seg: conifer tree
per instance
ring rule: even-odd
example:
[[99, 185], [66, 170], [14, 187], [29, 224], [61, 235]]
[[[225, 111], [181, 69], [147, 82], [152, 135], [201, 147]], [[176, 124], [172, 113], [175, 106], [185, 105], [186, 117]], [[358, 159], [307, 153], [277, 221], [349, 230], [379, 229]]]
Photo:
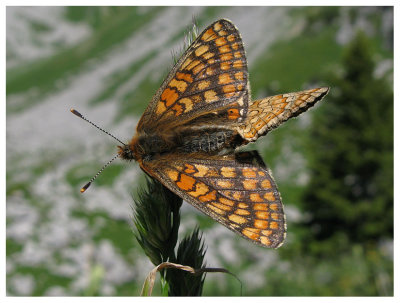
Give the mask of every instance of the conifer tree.
[[312, 126], [309, 159], [311, 179], [303, 200], [304, 210], [311, 215], [306, 225], [310, 241], [304, 241], [309, 248], [319, 251], [324, 249], [336, 251], [350, 242], [375, 244], [381, 238], [392, 238], [393, 234], [393, 88], [389, 85], [387, 80], [374, 77], [375, 66], [371, 56], [368, 41], [363, 33], [358, 33], [345, 52], [343, 60], [344, 74], [335, 77], [329, 84], [332, 89], [331, 93], [317, 112]]

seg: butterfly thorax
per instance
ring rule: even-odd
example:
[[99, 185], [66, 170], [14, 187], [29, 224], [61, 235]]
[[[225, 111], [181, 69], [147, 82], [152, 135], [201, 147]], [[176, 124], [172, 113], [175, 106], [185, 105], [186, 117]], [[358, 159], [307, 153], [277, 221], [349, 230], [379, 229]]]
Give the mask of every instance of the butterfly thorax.
[[173, 142], [168, 138], [171, 136], [163, 136], [158, 133], [148, 134], [144, 133], [140, 133], [135, 135], [128, 144], [122, 146], [118, 146], [119, 150], [118, 152], [121, 158], [127, 160], [133, 160], [141, 162], [144, 160], [149, 160], [158, 154], [164, 154], [173, 148]]
[[210, 155], [223, 154], [231, 153], [237, 146], [241, 145], [243, 141], [236, 131], [223, 128], [214, 127], [210, 127], [202, 129], [180, 128], [173, 130], [165, 130], [165, 132], [155, 132], [149, 133], [145, 132], [141, 132], [135, 135], [129, 143], [124, 146], [119, 146], [119, 154], [121, 158], [127, 160], [146, 161], [150, 161], [162, 155], [169, 153], [180, 153], [184, 154], [197, 153], [202, 153]]

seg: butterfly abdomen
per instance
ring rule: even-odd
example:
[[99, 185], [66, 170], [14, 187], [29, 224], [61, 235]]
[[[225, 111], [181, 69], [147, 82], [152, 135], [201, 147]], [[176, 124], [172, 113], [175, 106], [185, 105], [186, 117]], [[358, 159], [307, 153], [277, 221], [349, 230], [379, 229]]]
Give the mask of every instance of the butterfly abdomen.
[[223, 148], [227, 141], [227, 134], [221, 131], [213, 133], [206, 133], [198, 135], [190, 136], [182, 138], [183, 143], [181, 148], [183, 152], [187, 153], [200, 152], [207, 152], [205, 153], [215, 152]]
[[224, 154], [228, 153], [234, 150], [237, 145], [237, 139], [239, 136], [236, 131], [224, 129], [207, 129], [209, 130], [187, 134], [189, 133], [183, 134], [179, 141], [180, 141], [180, 145], [179, 150], [185, 153], [195, 153]]

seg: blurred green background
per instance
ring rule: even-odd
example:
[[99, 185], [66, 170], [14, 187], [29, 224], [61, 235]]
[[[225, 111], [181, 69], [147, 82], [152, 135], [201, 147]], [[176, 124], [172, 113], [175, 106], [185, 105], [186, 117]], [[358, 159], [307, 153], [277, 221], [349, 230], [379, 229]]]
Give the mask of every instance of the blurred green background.
[[[253, 99], [325, 85], [332, 87], [329, 95], [313, 109], [297, 118], [289, 121], [252, 146], [258, 149], [273, 172], [281, 193], [287, 216], [288, 232], [285, 244], [277, 250], [258, 247], [236, 235], [184, 203], [180, 235], [186, 234], [198, 225], [203, 232], [207, 250], [205, 261], [210, 267], [225, 267], [241, 279], [245, 296], [393, 296], [393, 7], [7, 7], [6, 15], [7, 165], [6, 173], [7, 203], [7, 295], [23, 296], [66, 295], [137, 296], [148, 272], [153, 267], [132, 235], [132, 197], [143, 182], [143, 174], [136, 164], [117, 161], [107, 168], [83, 196], [78, 191], [116, 152], [116, 142], [69, 113], [71, 106], [124, 141], [132, 136], [138, 119], [173, 64], [173, 55], [179, 55], [184, 48], [184, 38], [195, 16], [199, 31], [218, 18], [227, 18], [233, 21], [241, 33], [247, 52]], [[239, 296], [238, 282], [229, 275], [207, 274], [203, 294], [209, 296]], [[160, 294], [160, 288], [156, 286], [155, 295]]]

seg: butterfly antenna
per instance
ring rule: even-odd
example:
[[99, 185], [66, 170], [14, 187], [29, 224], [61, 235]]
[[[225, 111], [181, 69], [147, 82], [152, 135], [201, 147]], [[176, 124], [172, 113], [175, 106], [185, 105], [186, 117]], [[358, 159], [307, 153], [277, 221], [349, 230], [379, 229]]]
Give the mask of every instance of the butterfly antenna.
[[83, 193], [86, 191], [91, 184], [101, 173], [105, 168], [117, 158], [121, 155], [118, 154], [115, 156], [102, 167], [94, 177], [92, 177], [92, 179], [80, 189], [80, 192]]
[[[127, 145], [120, 140], [110, 133], [101, 128], [86, 118], [80, 113], [76, 110], [72, 108], [70, 111], [75, 115], [94, 126], [95, 127], [101, 131], [105, 133], [113, 138], [119, 142], [124, 146]], [[80, 192], [83, 193], [88, 189], [91, 184], [101, 173], [105, 168], [117, 158], [121, 155], [119, 154], [118, 154], [115, 156], [103, 166], [93, 178], [86, 184], [81, 188]]]
[[120, 140], [110, 133], [101, 128], [86, 118], [80, 113], [74, 109], [72, 107], [70, 111], [75, 115], [87, 122], [89, 123], [101, 131], [105, 133], [113, 138], [119, 142], [124, 146], [127, 145]]

